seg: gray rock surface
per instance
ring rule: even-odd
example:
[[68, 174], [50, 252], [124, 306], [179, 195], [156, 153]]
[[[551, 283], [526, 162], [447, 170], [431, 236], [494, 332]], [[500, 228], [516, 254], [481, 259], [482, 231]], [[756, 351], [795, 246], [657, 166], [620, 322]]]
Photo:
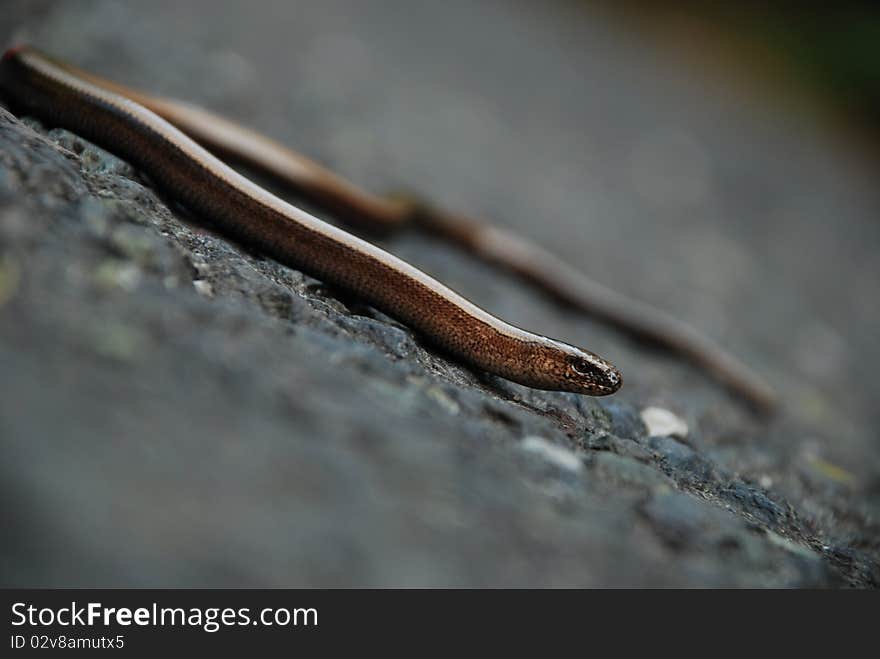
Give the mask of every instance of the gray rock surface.
[[[875, 162], [826, 126], [652, 51], [603, 12], [576, 4], [265, 2], [257, 12], [234, 0], [206, 3], [7, 2], [0, 37], [24, 39], [110, 77], [197, 102], [248, 122], [375, 190], [407, 187], [528, 234], [605, 283], [671, 309], [752, 362], [781, 392], [787, 410], [769, 426], [752, 418], [711, 381], [678, 360], [637, 345], [589, 319], [562, 311], [509, 278], [426, 238], [408, 234], [386, 246], [511, 322], [594, 349], [621, 365], [627, 387], [609, 400], [535, 391], [462, 368], [427, 349], [406, 328], [296, 271], [251, 254], [209, 232], [125, 163], [71, 134], [0, 108], [0, 517], [0, 584], [7, 586], [877, 586], [880, 581], [880, 446], [877, 439], [880, 207]], [[688, 438], [649, 437], [638, 413], [649, 405], [672, 410], [688, 423]]]

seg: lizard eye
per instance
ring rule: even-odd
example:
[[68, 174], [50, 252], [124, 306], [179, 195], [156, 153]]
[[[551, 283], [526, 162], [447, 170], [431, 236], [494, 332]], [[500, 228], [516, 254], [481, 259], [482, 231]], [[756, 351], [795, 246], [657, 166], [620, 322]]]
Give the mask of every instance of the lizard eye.
[[581, 359], [574, 359], [569, 363], [569, 367], [578, 375], [586, 377], [591, 375], [594, 371], [594, 367], [585, 360]]

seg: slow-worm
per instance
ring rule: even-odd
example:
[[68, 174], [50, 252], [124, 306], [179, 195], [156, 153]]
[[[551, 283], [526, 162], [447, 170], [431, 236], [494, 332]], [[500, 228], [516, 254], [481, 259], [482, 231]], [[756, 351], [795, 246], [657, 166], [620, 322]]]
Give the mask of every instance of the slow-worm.
[[158, 114], [214, 153], [252, 169], [287, 187], [296, 195], [357, 229], [383, 235], [412, 227], [428, 232], [462, 248], [483, 260], [506, 269], [568, 307], [590, 314], [627, 333], [642, 342], [678, 353], [706, 371], [762, 412], [772, 411], [776, 404], [776, 395], [770, 386], [748, 366], [686, 323], [670, 314], [616, 292], [592, 280], [537, 245], [501, 228], [457, 214], [446, 212], [408, 196], [385, 198], [364, 191], [310, 159], [256, 132], [188, 103], [150, 95], [64, 64], [63, 68], [73, 75], [99, 87], [131, 99]]
[[615, 393], [623, 381], [613, 364], [588, 351], [519, 328], [500, 320], [414, 267], [370, 243], [322, 221], [266, 191], [218, 159], [181, 130], [131, 98], [26, 46], [7, 50], [0, 63], [0, 90], [13, 104], [50, 122], [74, 131], [130, 161], [154, 179], [157, 184], [231, 238], [353, 294], [417, 331], [428, 341], [468, 365], [534, 388], [567, 391], [597, 396]]

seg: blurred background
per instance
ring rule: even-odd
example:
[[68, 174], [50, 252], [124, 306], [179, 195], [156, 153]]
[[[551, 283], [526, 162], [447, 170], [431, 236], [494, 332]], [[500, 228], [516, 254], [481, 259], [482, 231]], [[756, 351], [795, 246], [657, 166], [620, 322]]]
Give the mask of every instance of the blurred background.
[[833, 113], [844, 123], [854, 122], [858, 130], [876, 133], [880, 102], [880, 74], [877, 63], [877, 49], [880, 42], [880, 21], [876, 7], [871, 2], [842, 2], [832, 7], [805, 7], [798, 3], [782, 2], [767, 6], [740, 7], [728, 2], [709, 2], [659, 3], [626, 2], [613, 4], [631, 22], [670, 48], [678, 49], [693, 62], [727, 67], [729, 73], [737, 70], [754, 84], [763, 84], [767, 93], [790, 98], [805, 111]]
[[[422, 236], [404, 235], [385, 245], [506, 320], [595, 350], [620, 366], [627, 386], [615, 399], [592, 401], [486, 382], [425, 351], [404, 332], [356, 308], [347, 308], [309, 280], [230, 248], [195, 229], [142, 179], [100, 152], [82, 165], [28, 148], [19, 128], [4, 124], [2, 219], [7, 293], [0, 307], [0, 432], [6, 457], [2, 514], [18, 540], [4, 549], [6, 585], [432, 585], [877, 586], [880, 549], [879, 306], [880, 256], [880, 11], [871, 3], [846, 2], [820, 9], [789, 2], [761, 8], [726, 2], [404, 2], [286, 1], [144, 2], [5, 0], [0, 5], [0, 38], [31, 43], [105, 77], [205, 106], [256, 128], [376, 192], [405, 189], [524, 234], [608, 286], [675, 313], [741, 356], [780, 391], [786, 412], [769, 426], [754, 419], [710, 380], [672, 356], [646, 349], [598, 323], [560, 309], [508, 277]], [[649, 404], [675, 411], [691, 429], [683, 442], [648, 437], [637, 416]], [[112, 227], [138, 227], [134, 248], [93, 236], [95, 213]], [[579, 468], [554, 464], [544, 444], [570, 452]], [[92, 276], [111, 255], [117, 286]], [[82, 147], [56, 131], [48, 139], [78, 153]], [[167, 285], [171, 276], [207, 282], [199, 288]], [[138, 270], [134, 287], [118, 274], [122, 265]]]

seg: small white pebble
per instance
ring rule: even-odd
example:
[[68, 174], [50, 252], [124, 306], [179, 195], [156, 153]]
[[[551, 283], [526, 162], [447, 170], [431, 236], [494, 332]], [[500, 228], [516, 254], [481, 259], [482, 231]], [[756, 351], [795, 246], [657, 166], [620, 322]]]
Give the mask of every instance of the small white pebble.
[[773, 484], [773, 480], [770, 476], [765, 474], [760, 476], [759, 481], [760, 486], [765, 489], [769, 489]]
[[122, 289], [130, 292], [135, 290], [138, 286], [141, 280], [141, 271], [134, 263], [120, 268], [116, 272], [116, 283]]
[[536, 436], [527, 436], [522, 441], [521, 445], [523, 450], [540, 455], [548, 462], [558, 467], [574, 472], [580, 472], [583, 468], [583, 464], [579, 456], [572, 451], [559, 445], [554, 444], [543, 438]]
[[663, 437], [676, 437], [682, 439], [687, 438], [689, 430], [685, 421], [670, 411], [663, 408], [655, 407], [647, 407], [641, 411], [641, 416], [642, 420], [646, 426], [650, 436]]
[[192, 265], [195, 270], [199, 275], [204, 276], [211, 272], [211, 266], [207, 263], [203, 261], [193, 260]]
[[208, 281], [204, 280], [194, 280], [193, 285], [197, 292], [202, 295], [208, 297], [213, 297], [213, 293], [214, 294], [212, 285]]
[[459, 404], [444, 391], [440, 387], [432, 386], [427, 389], [426, 393], [443, 407], [449, 413], [453, 415], [459, 414], [460, 410]]
[[799, 556], [806, 558], [815, 560], [819, 558], [815, 552], [811, 549], [786, 538], [774, 532], [767, 530], [766, 536], [770, 543]]

